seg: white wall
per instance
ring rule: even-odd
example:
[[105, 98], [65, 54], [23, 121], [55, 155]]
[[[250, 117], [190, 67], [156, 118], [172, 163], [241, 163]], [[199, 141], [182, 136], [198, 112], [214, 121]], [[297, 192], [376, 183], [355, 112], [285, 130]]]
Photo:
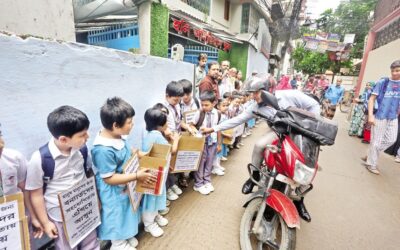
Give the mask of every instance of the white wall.
[[166, 84], [172, 80], [187, 79], [193, 80], [194, 65], [188, 63], [175, 61], [163, 58], [133, 54], [121, 51], [75, 43], [61, 43], [30, 38], [25, 40], [15, 37], [0, 35], [0, 70], [1, 74], [0, 83], [0, 119], [1, 127], [7, 147], [18, 149], [29, 157], [32, 152], [47, 141], [50, 137], [46, 124], [46, 119], [49, 112], [62, 105], [70, 105], [80, 109], [86, 113], [90, 120], [90, 141], [87, 145], [91, 145], [96, 133], [101, 127], [99, 115], [99, 109], [108, 97], [119, 96], [131, 103], [136, 112], [134, 129], [129, 141], [136, 146], [140, 146], [140, 135], [144, 127], [143, 115], [146, 109], [156, 103], [164, 100]]
[[230, 23], [230, 31], [234, 33], [240, 33], [241, 26], [242, 12], [242, 4], [232, 3], [231, 1]]
[[363, 79], [362, 86], [365, 86], [365, 83], [369, 81], [378, 81], [381, 77], [390, 76], [390, 64], [394, 61], [400, 59], [400, 39], [398, 39], [377, 49], [373, 50], [369, 52], [368, 60], [366, 66]]
[[0, 31], [7, 31], [21, 35], [28, 34], [46, 38], [50, 38], [67, 41], [75, 41], [74, 17], [73, 13], [72, 0], [34, 0], [0, 0]]
[[247, 74], [246, 78], [250, 76], [253, 71], [254, 70], [255, 70], [259, 73], [268, 73], [269, 63], [267, 58], [261, 53], [256, 51], [253, 47], [254, 46], [247, 46], [249, 47], [248, 52], [247, 72]]
[[[224, 16], [225, 6], [225, 0], [215, 0], [211, 1], [211, 15], [212, 24], [218, 27], [218, 28], [222, 28], [229, 29], [229, 27], [230, 21], [225, 20]], [[229, 19], [231, 19], [232, 18], [231, 14]]]
[[172, 10], [179, 10], [191, 16], [201, 20], [205, 22], [207, 22], [207, 15], [200, 11], [183, 2], [180, 0], [163, 0], [162, 3], [167, 5], [168, 8]]

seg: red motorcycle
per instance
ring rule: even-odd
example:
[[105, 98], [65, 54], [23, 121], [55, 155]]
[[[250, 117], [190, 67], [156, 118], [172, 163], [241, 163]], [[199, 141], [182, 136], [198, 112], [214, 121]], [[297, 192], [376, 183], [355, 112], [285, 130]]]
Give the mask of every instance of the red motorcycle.
[[[260, 169], [251, 164], [248, 165], [249, 174], [252, 180], [259, 188], [258, 192], [253, 193], [244, 206], [246, 208], [241, 220], [240, 231], [240, 241], [241, 249], [247, 250], [254, 249], [273, 249], [288, 250], [295, 249], [296, 239], [296, 228], [300, 228], [300, 218], [293, 201], [299, 199], [312, 189], [312, 182], [318, 170], [318, 159], [321, 143], [299, 132], [301, 128], [297, 130], [287, 122], [282, 122], [282, 119], [272, 120], [256, 112], [255, 114], [267, 120], [270, 126], [278, 137], [271, 145], [267, 145], [264, 154], [264, 161]], [[252, 177], [254, 169], [260, 171], [261, 176], [260, 180], [256, 180]]]

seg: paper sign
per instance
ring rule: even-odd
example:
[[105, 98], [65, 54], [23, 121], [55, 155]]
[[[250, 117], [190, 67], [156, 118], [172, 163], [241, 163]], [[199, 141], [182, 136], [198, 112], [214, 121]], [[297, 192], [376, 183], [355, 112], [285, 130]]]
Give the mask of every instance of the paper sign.
[[195, 124], [195, 118], [197, 111], [198, 110], [191, 110], [193, 111], [188, 111], [183, 113], [184, 120], [186, 124]]
[[175, 166], [174, 170], [177, 171], [184, 170], [188, 171], [193, 170], [191, 171], [197, 170], [200, 159], [202, 152], [196, 151], [179, 151], [177, 154], [176, 159]]
[[0, 198], [0, 249], [8, 249], [12, 250], [17, 249], [30, 249], [29, 242], [29, 237], [27, 220], [25, 214], [24, 208], [23, 197], [22, 193], [17, 193], [17, 194], [6, 196]]
[[83, 181], [69, 190], [61, 193], [58, 196], [62, 214], [65, 232], [71, 248], [75, 247], [89, 234], [101, 224], [98, 200], [98, 196], [96, 191], [95, 178], [92, 177]]
[[[128, 193], [132, 207], [133, 211], [136, 211], [140, 204], [140, 202], [142, 198], [142, 194], [137, 192], [136, 191], [136, 187], [137, 181], [132, 181], [127, 184]], [[128, 174], [135, 173], [136, 173], [139, 168], [139, 159], [137, 153], [134, 153], [132, 156], [125, 165], [124, 168], [124, 173]]]

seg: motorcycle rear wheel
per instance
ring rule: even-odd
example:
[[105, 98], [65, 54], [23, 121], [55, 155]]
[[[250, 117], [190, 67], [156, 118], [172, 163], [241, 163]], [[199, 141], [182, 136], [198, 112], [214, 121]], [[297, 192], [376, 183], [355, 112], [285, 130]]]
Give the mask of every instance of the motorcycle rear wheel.
[[[241, 220], [240, 229], [240, 245], [242, 250], [251, 250], [255, 249], [259, 250], [264, 249], [294, 250], [296, 243], [296, 230], [293, 228], [289, 228], [281, 216], [277, 213], [271, 209], [265, 212], [270, 213], [275, 213], [271, 216], [278, 216], [277, 224], [275, 223], [276, 228], [275, 229], [275, 242], [277, 249], [265, 243], [258, 240], [255, 234], [253, 234], [251, 230], [257, 215], [259, 209], [262, 201], [264, 202], [262, 198], [256, 198], [250, 202], [246, 208]], [[266, 220], [265, 213], [263, 220]], [[267, 217], [271, 217], [270, 215]]]

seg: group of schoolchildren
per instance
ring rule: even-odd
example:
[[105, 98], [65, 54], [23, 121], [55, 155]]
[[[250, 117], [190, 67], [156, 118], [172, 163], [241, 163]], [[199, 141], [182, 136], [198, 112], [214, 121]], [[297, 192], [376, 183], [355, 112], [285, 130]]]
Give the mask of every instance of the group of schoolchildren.
[[[101, 225], [83, 239], [75, 249], [100, 249], [99, 240], [111, 240], [111, 250], [122, 249], [134, 249], [139, 244], [135, 237], [139, 230], [139, 222], [143, 222], [145, 231], [156, 237], [163, 235], [163, 228], [169, 221], [162, 216], [168, 213], [170, 201], [176, 200], [183, 192], [181, 188], [187, 188], [190, 180], [194, 179], [193, 189], [205, 196], [215, 190], [211, 182], [211, 174], [224, 175], [225, 168], [220, 165], [220, 161], [227, 161], [229, 149], [238, 148], [242, 145], [241, 138], [251, 134], [250, 130], [255, 124], [254, 119], [246, 125], [246, 130], [235, 134], [223, 132], [207, 135], [202, 156], [198, 170], [188, 174], [177, 174], [169, 173], [162, 194], [158, 196], [147, 194], [143, 195], [140, 207], [134, 213], [126, 189], [127, 183], [135, 181], [151, 184], [156, 183], [156, 178], [149, 170], [141, 169], [131, 174], [124, 173], [123, 168], [134, 152], [125, 139], [133, 129], [135, 112], [130, 104], [118, 97], [108, 99], [99, 111], [103, 128], [96, 135], [90, 151], [86, 146], [90, 122], [85, 113], [71, 106], [61, 106], [50, 113], [47, 118], [47, 125], [52, 137], [47, 143], [34, 152], [29, 163], [20, 152], [5, 147], [0, 133], [0, 195], [8, 195], [24, 191], [24, 199], [31, 225], [31, 237], [40, 238], [44, 233], [54, 240], [56, 249], [71, 249], [64, 230], [58, 195], [94, 175], [100, 202]], [[171, 81], [166, 88], [166, 98], [164, 102], [158, 103], [146, 111], [144, 117], [147, 129], [143, 134], [141, 150], [138, 151], [139, 158], [147, 153], [154, 144], [171, 144], [172, 154], [177, 153], [180, 132], [185, 130], [194, 135], [198, 134], [201, 127], [212, 127], [225, 120], [240, 114], [251, 101], [249, 96], [240, 92], [225, 93], [222, 100], [216, 100], [215, 92], [202, 92], [199, 101], [192, 96], [192, 84], [189, 80]], [[188, 124], [183, 119], [185, 112], [197, 110], [194, 120]], [[229, 139], [233, 143], [223, 144], [223, 138]]]

